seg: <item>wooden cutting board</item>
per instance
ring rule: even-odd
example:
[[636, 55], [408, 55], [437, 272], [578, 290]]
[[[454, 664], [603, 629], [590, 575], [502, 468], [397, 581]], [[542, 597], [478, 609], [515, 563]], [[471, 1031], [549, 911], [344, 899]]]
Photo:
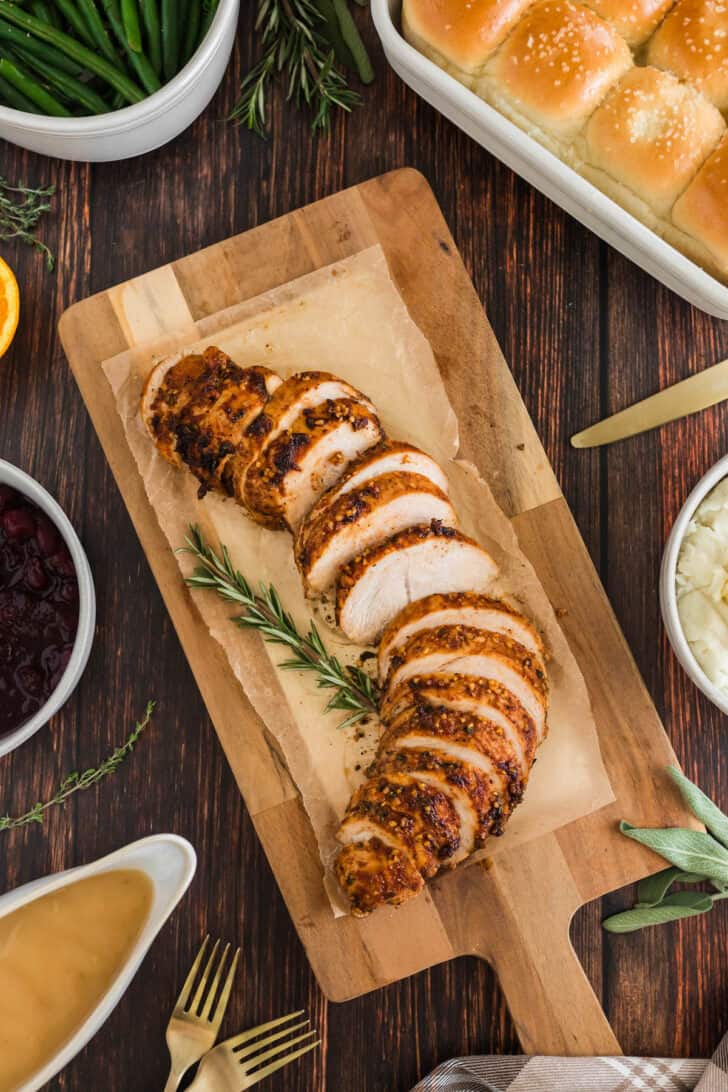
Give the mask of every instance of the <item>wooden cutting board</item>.
[[[640, 825], [684, 825], [689, 820], [662, 770], [675, 758], [522, 401], [429, 186], [420, 174], [404, 168], [362, 184], [74, 305], [60, 319], [62, 343], [258, 833], [322, 989], [331, 1000], [344, 1001], [461, 954], [479, 955], [495, 967], [525, 1051], [558, 1054], [619, 1053], [619, 1046], [569, 941], [569, 923], [580, 905], [660, 868], [660, 860], [616, 833], [616, 821], [623, 816]], [[394, 278], [412, 316], [431, 343], [461, 427], [462, 455], [476, 463], [509, 517], [556, 610], [589, 687], [615, 803], [524, 846], [501, 852], [491, 869], [478, 864], [447, 875], [399, 911], [384, 909], [367, 919], [334, 918], [322, 886], [322, 870], [310, 825], [275, 743], [250, 706], [217, 644], [199, 619], [147, 498], [100, 363], [132, 346], [187, 327], [206, 316], [380, 242]]]

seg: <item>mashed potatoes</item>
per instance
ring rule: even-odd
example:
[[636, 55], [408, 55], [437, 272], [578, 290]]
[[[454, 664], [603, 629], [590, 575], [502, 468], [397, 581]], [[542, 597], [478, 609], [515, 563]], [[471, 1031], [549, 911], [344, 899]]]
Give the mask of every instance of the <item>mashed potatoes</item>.
[[676, 579], [678, 609], [684, 633], [696, 659], [709, 679], [728, 693], [728, 478], [710, 492], [697, 509], [689, 525], [679, 553]]

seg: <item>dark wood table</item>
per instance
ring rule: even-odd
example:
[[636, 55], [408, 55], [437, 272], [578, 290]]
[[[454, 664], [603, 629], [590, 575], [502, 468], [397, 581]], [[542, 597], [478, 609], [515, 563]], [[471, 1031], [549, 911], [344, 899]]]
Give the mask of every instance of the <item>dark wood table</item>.
[[[150, 696], [159, 703], [152, 731], [115, 778], [50, 815], [45, 825], [0, 835], [0, 891], [90, 860], [146, 833], [175, 830], [196, 845], [200, 865], [193, 887], [159, 938], [123, 1001], [98, 1036], [49, 1087], [66, 1090], [156, 1090], [167, 1077], [163, 1030], [183, 973], [205, 930], [241, 943], [243, 971], [223, 1029], [228, 1033], [295, 1008], [307, 1007], [325, 1042], [321, 1053], [271, 1079], [267, 1087], [302, 1092], [403, 1092], [437, 1063], [455, 1054], [518, 1051], [514, 1029], [488, 966], [465, 958], [344, 1005], [328, 1005], [317, 986], [247, 815], [55, 334], [58, 316], [71, 302], [388, 169], [412, 164], [430, 180], [606, 586], [612, 604], [686, 771], [725, 807], [728, 802], [726, 721], [690, 684], [669, 649], [659, 616], [657, 587], [660, 556], [669, 527], [692, 484], [726, 449], [726, 410], [721, 407], [602, 452], [574, 452], [567, 438], [587, 424], [728, 355], [728, 326], [688, 306], [572, 220], [423, 103], [389, 69], [368, 28], [378, 78], [360, 111], [336, 119], [330, 138], [312, 137], [306, 118], [276, 99], [268, 143], [224, 122], [242, 74], [256, 56], [250, 13], [242, 17], [238, 49], [223, 87], [204, 116], [173, 144], [140, 160], [93, 166], [50, 161], [3, 144], [1, 173], [9, 179], [58, 185], [53, 212], [43, 229], [59, 260], [55, 275], [25, 246], [1, 245], [21, 284], [23, 315], [15, 345], [0, 364], [0, 455], [32, 473], [58, 496], [80, 532], [94, 569], [98, 599], [98, 631], [90, 662], [78, 690], [50, 728], [0, 765], [0, 813], [16, 813], [50, 794], [63, 772], [94, 764], [122, 739]], [[631, 901], [627, 890], [582, 910], [573, 925], [573, 941], [626, 1053], [709, 1054], [728, 1024], [728, 915], [724, 908], [689, 922], [616, 939], [601, 932], [600, 918]]]

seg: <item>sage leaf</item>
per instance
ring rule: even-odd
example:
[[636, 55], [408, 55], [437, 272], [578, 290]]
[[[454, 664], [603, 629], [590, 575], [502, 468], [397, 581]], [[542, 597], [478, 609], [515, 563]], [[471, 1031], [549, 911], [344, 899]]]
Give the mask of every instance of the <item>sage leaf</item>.
[[700, 892], [679, 892], [668, 896], [658, 906], [637, 908], [613, 915], [602, 922], [604, 930], [615, 933], [625, 933], [702, 914], [712, 909], [713, 903], [711, 896]]
[[694, 873], [685, 872], [675, 867], [670, 867], [644, 879], [638, 884], [637, 891], [638, 902], [635, 907], [644, 908], [653, 907], [661, 902], [673, 884], [678, 882], [691, 884], [705, 881], [705, 877]]
[[696, 873], [721, 883], [728, 883], [728, 850], [708, 834], [681, 828], [670, 828], [660, 829], [638, 828], [622, 820], [619, 827], [622, 833], [649, 848], [680, 869], [687, 872]]
[[728, 818], [709, 797], [676, 768], [669, 766], [666, 771], [677, 785], [686, 803], [695, 816], [703, 823], [713, 836], [721, 842], [724, 847], [728, 847]]

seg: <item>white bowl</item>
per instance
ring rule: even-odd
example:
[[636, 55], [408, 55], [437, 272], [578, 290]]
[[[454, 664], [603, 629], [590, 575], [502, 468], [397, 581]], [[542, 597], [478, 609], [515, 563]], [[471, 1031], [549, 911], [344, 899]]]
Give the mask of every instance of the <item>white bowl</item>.
[[67, 545], [75, 567], [79, 594], [79, 619], [73, 650], [64, 674], [44, 705], [30, 719], [13, 731], [0, 737], [0, 756], [9, 753], [33, 736], [66, 702], [75, 688], [86, 666], [93, 642], [96, 613], [95, 591], [89, 563], [76, 532], [62, 509], [49, 492], [25, 472], [0, 458], [0, 483], [9, 485], [23, 494], [47, 515], [56, 527]]
[[172, 834], [161, 834], [139, 840], [93, 863], [49, 876], [27, 884], [0, 897], [0, 919], [35, 899], [82, 879], [119, 868], [139, 869], [147, 874], [153, 885], [153, 901], [147, 922], [124, 966], [101, 1001], [74, 1035], [44, 1067], [19, 1088], [16, 1092], [35, 1092], [44, 1085], [78, 1053], [101, 1027], [121, 999], [153, 941], [189, 886], [196, 869], [196, 854], [189, 841]]
[[79, 118], [59, 118], [31, 114], [0, 106], [0, 137], [29, 150], [61, 159], [95, 162], [115, 161], [140, 155], [159, 147], [176, 137], [194, 121], [209, 103], [222, 80], [231, 55], [237, 26], [240, 0], [220, 0], [219, 7], [208, 33], [188, 64], [165, 86], [139, 103], [105, 115]]
[[724, 456], [701, 478], [688, 497], [677, 518], [666, 543], [661, 566], [659, 587], [661, 611], [667, 634], [676, 656], [687, 674], [706, 697], [724, 713], [728, 715], [728, 695], [713, 684], [704, 672], [692, 652], [683, 630], [677, 605], [676, 578], [679, 552], [690, 521], [703, 500], [728, 474], [728, 456]]
[[677, 250], [479, 97], [408, 43], [400, 31], [401, 0], [371, 0], [372, 16], [389, 64], [415, 92], [487, 150], [604, 240], [683, 298], [712, 315], [728, 320], [728, 288]]

